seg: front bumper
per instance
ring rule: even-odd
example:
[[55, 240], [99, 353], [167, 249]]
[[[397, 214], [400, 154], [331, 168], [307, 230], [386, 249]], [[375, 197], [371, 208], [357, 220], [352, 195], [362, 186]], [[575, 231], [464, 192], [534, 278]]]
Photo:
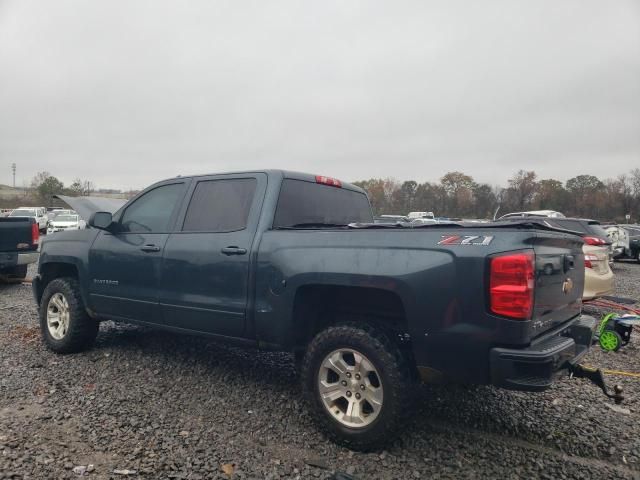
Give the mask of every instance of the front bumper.
[[568, 373], [571, 365], [576, 365], [589, 350], [596, 326], [596, 320], [592, 317], [582, 315], [570, 323], [538, 339], [528, 347], [523, 349], [493, 348], [490, 352], [490, 361], [491, 383], [496, 386], [509, 389], [531, 391], [539, 391], [547, 389], [559, 374]]

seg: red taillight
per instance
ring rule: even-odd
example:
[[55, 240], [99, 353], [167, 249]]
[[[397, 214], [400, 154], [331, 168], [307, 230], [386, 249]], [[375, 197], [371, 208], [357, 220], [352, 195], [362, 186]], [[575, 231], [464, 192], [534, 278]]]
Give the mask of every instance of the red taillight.
[[607, 243], [604, 239], [597, 237], [590, 236], [586, 236], [584, 237], [584, 241], [587, 245], [596, 246], [602, 246], [606, 244]]
[[595, 262], [599, 261], [599, 259], [596, 255], [592, 254], [585, 254], [584, 257], [585, 267], [588, 268], [593, 268], [593, 263], [591, 262]]
[[492, 313], [503, 316], [516, 319], [530, 319], [532, 314], [534, 299], [535, 267], [535, 257], [532, 251], [525, 253], [515, 253], [502, 255], [491, 258], [490, 265], [490, 309]]
[[32, 236], [31, 243], [34, 245], [39, 243], [39, 225], [35, 222], [32, 226], [31, 234]]
[[323, 176], [316, 176], [315, 179], [316, 179], [316, 183], [341, 188], [342, 184], [340, 180], [334, 178]]

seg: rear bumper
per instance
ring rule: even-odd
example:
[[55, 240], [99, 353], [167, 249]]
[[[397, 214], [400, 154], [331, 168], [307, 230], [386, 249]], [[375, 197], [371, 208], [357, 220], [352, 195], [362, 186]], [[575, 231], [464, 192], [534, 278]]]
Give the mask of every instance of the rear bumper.
[[38, 252], [26, 252], [24, 253], [4, 253], [0, 254], [0, 269], [11, 268], [16, 266], [27, 265], [38, 261]]
[[567, 373], [570, 365], [578, 363], [590, 348], [597, 321], [592, 317], [582, 315], [569, 324], [538, 339], [527, 348], [521, 349], [493, 348], [490, 352], [490, 364], [491, 384], [500, 387], [509, 389], [531, 391], [539, 391], [547, 389], [559, 374]]
[[584, 300], [589, 300], [598, 297], [612, 294], [614, 290], [614, 273], [610, 270], [604, 274], [597, 274], [589, 269], [585, 269], [585, 279], [583, 297]]
[[18, 254], [17, 265], [26, 265], [30, 264], [35, 263], [38, 261], [39, 255], [36, 251], [31, 253], [26, 253]]

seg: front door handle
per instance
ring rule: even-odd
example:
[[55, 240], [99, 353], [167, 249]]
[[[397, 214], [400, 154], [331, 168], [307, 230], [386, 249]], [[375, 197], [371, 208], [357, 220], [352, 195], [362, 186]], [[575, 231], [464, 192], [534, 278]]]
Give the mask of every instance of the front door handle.
[[223, 248], [222, 248], [221, 252], [226, 255], [243, 255], [247, 253], [247, 250], [244, 248], [240, 248], [236, 246], [231, 246]]
[[143, 246], [139, 249], [145, 252], [158, 252], [160, 251], [160, 247], [152, 244], [147, 244]]

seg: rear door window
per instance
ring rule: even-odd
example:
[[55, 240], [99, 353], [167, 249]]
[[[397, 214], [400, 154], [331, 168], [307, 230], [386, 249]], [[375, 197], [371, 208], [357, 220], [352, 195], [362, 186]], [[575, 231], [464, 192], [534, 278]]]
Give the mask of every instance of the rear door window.
[[238, 231], [246, 228], [251, 207], [256, 190], [257, 182], [256, 178], [236, 178], [234, 179], [224, 179], [200, 181], [196, 186], [186, 213], [182, 230], [190, 232], [209, 232], [216, 233]]
[[368, 223], [373, 222], [372, 211], [368, 199], [365, 194], [352, 190], [304, 181], [291, 179], [285, 179], [282, 185], [274, 220], [273, 227], [276, 228], [315, 223], [344, 225], [357, 222]]

